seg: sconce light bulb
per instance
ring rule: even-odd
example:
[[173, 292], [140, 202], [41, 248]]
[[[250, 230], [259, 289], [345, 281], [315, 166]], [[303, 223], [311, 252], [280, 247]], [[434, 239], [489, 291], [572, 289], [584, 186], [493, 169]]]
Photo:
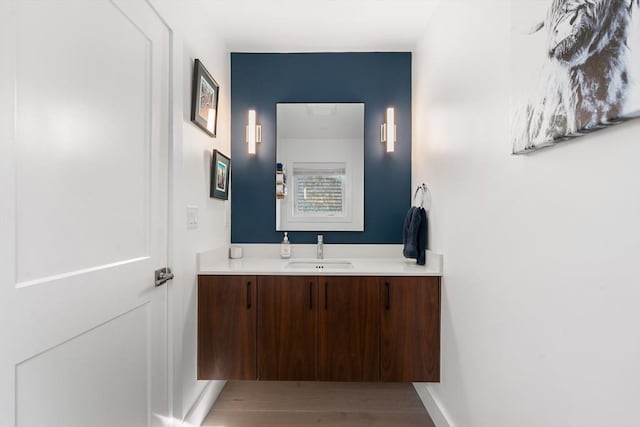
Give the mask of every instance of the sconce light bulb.
[[246, 131], [247, 135], [248, 149], [249, 154], [256, 154], [256, 110], [248, 110], [248, 123]]
[[395, 146], [396, 133], [395, 116], [394, 108], [387, 108], [386, 121], [386, 144], [387, 152], [394, 152]]

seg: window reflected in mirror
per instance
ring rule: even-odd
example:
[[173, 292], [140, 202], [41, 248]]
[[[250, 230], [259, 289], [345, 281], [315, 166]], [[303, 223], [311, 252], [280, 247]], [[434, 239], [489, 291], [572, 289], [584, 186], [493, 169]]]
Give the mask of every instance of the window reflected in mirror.
[[276, 230], [281, 231], [363, 231], [364, 225], [364, 103], [336, 104], [277, 104], [277, 163], [282, 165], [286, 190], [276, 198]]

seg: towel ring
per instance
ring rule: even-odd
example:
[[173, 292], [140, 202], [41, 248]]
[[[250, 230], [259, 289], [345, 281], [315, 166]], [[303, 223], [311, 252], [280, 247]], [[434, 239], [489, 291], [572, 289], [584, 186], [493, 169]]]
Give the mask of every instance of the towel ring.
[[429, 212], [431, 205], [431, 195], [430, 191], [426, 185], [427, 184], [423, 183], [417, 187], [413, 198], [413, 204], [415, 204], [419, 192], [421, 192], [421, 196], [420, 207], [424, 209], [425, 195], [428, 194], [428, 208], [425, 209]]

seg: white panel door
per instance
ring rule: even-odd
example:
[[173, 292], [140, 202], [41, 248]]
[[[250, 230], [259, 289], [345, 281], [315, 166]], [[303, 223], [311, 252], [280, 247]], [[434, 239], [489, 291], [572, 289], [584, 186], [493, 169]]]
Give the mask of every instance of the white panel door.
[[0, 425], [25, 427], [154, 426], [168, 423], [167, 285], [155, 288], [153, 271], [167, 265], [170, 31], [145, 0], [1, 0], [0, 13]]

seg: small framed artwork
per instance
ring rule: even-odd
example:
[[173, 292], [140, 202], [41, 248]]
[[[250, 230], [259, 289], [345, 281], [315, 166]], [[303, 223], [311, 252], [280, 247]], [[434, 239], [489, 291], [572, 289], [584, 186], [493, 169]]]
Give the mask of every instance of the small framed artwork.
[[217, 121], [217, 114], [219, 87], [217, 83], [212, 77], [200, 60], [195, 58], [192, 87], [191, 121], [201, 128], [212, 137], [216, 137]]
[[217, 150], [214, 150], [212, 159], [211, 178], [210, 197], [227, 200], [229, 195], [230, 158], [221, 153]]

